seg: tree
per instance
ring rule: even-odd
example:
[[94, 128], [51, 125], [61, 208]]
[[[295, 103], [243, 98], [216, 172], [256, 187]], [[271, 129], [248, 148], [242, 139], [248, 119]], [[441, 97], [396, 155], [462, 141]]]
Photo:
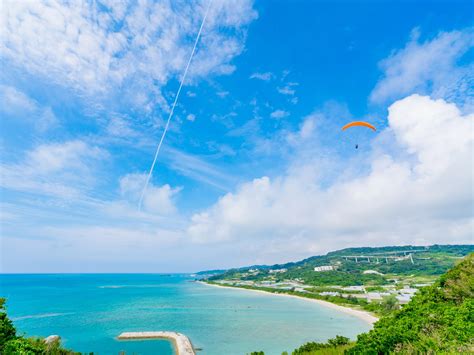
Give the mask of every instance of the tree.
[[395, 295], [393, 294], [386, 296], [382, 299], [381, 303], [381, 307], [383, 311], [384, 314], [390, 313], [392, 311], [399, 309], [399, 303]]
[[349, 338], [343, 336], [337, 335], [335, 338], [331, 339], [328, 340], [328, 344], [334, 347], [340, 346], [341, 345], [345, 345], [349, 344], [350, 340]]
[[5, 343], [15, 338], [16, 331], [11, 320], [7, 317], [5, 303], [5, 299], [0, 297], [0, 353], [2, 353]]
[[16, 335], [16, 330], [7, 315], [4, 298], [0, 298], [0, 354], [5, 355], [12, 355], [23, 354], [34, 355], [38, 354], [45, 355], [76, 355], [77, 353], [65, 349], [61, 347], [59, 340], [52, 343], [48, 344], [42, 339], [36, 338], [27, 338]]

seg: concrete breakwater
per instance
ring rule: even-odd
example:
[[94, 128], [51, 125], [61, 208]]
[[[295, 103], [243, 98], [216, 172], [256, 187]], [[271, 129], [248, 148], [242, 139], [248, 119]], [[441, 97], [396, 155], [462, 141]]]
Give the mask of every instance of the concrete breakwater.
[[176, 355], [195, 355], [194, 349], [188, 337], [183, 334], [175, 332], [165, 331], [145, 331], [143, 332], [124, 332], [119, 335], [116, 339], [123, 340], [132, 340], [155, 339], [168, 339], [173, 341], [176, 351]]

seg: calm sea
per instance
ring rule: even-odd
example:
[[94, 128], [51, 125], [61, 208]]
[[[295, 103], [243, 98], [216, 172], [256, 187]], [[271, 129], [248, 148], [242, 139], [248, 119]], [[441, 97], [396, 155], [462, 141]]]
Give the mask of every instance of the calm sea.
[[46, 275], [0, 275], [0, 296], [7, 298], [8, 312], [19, 332], [32, 336], [60, 335], [65, 346], [81, 352], [93, 352], [97, 354], [116, 354], [123, 350], [128, 354], [173, 354], [172, 345], [166, 340], [125, 342], [114, 340], [123, 331], [150, 331], [159, 330], [176, 331], [186, 334], [197, 348], [202, 348], [197, 354], [220, 355], [243, 355], [252, 351], [261, 350], [270, 355], [292, 350], [308, 341], [323, 341], [338, 334], [353, 338], [359, 333], [367, 331], [370, 326], [358, 318], [303, 300], [253, 292], [213, 287], [192, 282], [193, 278], [187, 275], [132, 274], [50, 274]]

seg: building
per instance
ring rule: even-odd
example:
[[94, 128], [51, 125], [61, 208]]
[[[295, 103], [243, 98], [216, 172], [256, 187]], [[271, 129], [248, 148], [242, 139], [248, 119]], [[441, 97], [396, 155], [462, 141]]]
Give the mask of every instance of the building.
[[269, 270], [269, 273], [283, 273], [287, 271], [287, 269], [285, 268], [281, 268], [283, 269], [273, 269]]
[[325, 292], [320, 292], [319, 295], [324, 296], [340, 296], [340, 293], [335, 291], [323, 291]]
[[415, 288], [406, 287], [402, 288], [404, 289], [398, 290], [398, 294], [396, 297], [401, 304], [408, 303], [418, 290], [418, 289]]
[[365, 292], [365, 287], [363, 286], [348, 286], [346, 287], [345, 287], [340, 288], [344, 291], [352, 291], [361, 292]]
[[327, 271], [331, 271], [334, 270], [334, 267], [330, 265], [327, 265], [323, 266], [318, 266], [314, 268], [314, 271], [319, 272]]
[[383, 297], [389, 296], [391, 294], [388, 292], [370, 292], [366, 294], [366, 298], [368, 302], [374, 301], [379, 301], [383, 299]]
[[412, 296], [409, 294], [400, 294], [396, 296], [396, 298], [400, 304], [405, 304], [410, 302]]

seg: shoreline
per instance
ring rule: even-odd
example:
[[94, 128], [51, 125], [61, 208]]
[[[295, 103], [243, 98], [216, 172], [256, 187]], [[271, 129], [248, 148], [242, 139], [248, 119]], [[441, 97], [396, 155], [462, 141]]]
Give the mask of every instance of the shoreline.
[[278, 296], [289, 297], [316, 303], [321, 305], [356, 317], [372, 325], [380, 319], [367, 311], [359, 310], [335, 304], [328, 301], [292, 295], [285, 293], [275, 293], [262, 290], [254, 289], [243, 288], [236, 286], [229, 286], [214, 284], [207, 283], [202, 281], [195, 281], [198, 283], [210, 286], [232, 289], [242, 290], [246, 291], [257, 292], [268, 295], [273, 295]]
[[117, 336], [117, 340], [127, 340], [131, 341], [135, 340], [158, 339], [163, 339], [170, 340], [173, 344], [175, 351], [175, 355], [195, 355], [195, 352], [191, 342], [188, 337], [183, 334], [175, 332], [167, 331], [145, 331], [141, 332], [124, 332]]

